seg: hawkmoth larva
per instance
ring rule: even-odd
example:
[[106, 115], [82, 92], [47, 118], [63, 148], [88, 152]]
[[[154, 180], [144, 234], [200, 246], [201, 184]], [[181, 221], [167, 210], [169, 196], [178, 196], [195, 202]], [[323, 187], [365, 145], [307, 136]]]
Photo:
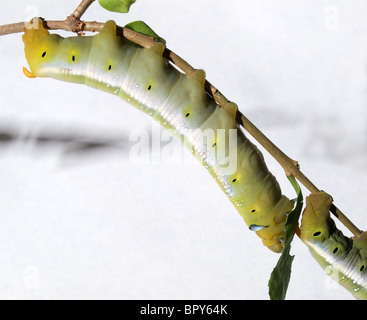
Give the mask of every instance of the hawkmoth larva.
[[[205, 73], [202, 69], [189, 76], [182, 73], [168, 63], [162, 56], [165, 46], [159, 42], [149, 49], [134, 46], [116, 35], [116, 24], [112, 21], [108, 21], [101, 32], [95, 36], [75, 37], [64, 38], [55, 34], [49, 34], [40, 20], [32, 28], [26, 29], [23, 37], [25, 52], [31, 71], [25, 73], [29, 76], [50, 77], [65, 81], [85, 84], [118, 96], [150, 115], [167, 129], [172, 129], [177, 136], [184, 136], [186, 146], [194, 151], [195, 156], [204, 164], [234, 205], [250, 229], [254, 231], [262, 238], [264, 245], [276, 252], [282, 252], [286, 214], [292, 210], [293, 203], [282, 194], [278, 182], [269, 171], [260, 152], [245, 136], [239, 128], [234, 116], [216, 104], [214, 100], [206, 94], [204, 89]], [[227, 155], [236, 159], [235, 171], [229, 172], [226, 167]], [[232, 109], [237, 107], [231, 103]], [[230, 146], [234, 146], [232, 154]], [[225, 152], [217, 152], [224, 148]]]

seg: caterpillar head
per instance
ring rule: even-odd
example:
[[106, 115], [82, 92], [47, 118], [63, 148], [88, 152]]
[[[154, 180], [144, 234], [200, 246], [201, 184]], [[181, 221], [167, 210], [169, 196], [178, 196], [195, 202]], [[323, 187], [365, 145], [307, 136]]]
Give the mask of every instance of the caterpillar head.
[[51, 35], [48, 30], [44, 29], [43, 22], [40, 18], [34, 18], [31, 22], [27, 24], [25, 28], [25, 32], [22, 38], [24, 43], [25, 49], [25, 55], [31, 70], [32, 71], [27, 73], [25, 70], [26, 75], [30, 77], [34, 76], [45, 76], [45, 72], [47, 72], [47, 68], [44, 67], [56, 57], [58, 50], [58, 46], [60, 42], [63, 38], [58, 35], [54, 34]]
[[311, 193], [306, 199], [306, 207], [304, 211], [302, 219], [301, 232], [301, 239], [306, 242], [310, 241], [313, 242], [321, 242], [328, 238], [330, 234], [331, 228], [331, 222], [329, 210], [332, 203], [332, 197], [325, 192]]

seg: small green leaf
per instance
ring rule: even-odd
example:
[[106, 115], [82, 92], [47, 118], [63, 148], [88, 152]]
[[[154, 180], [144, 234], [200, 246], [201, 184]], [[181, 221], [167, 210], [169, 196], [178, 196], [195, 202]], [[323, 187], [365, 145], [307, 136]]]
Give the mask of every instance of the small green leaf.
[[149, 27], [145, 22], [141, 21], [135, 21], [125, 25], [125, 28], [127, 28], [142, 34], [152, 37], [157, 41], [165, 43], [167, 42], [162, 38], [158, 36], [159, 35], [155, 33], [154, 30]]
[[285, 298], [290, 279], [291, 271], [291, 266], [294, 258], [295, 257], [289, 254], [290, 250], [290, 246], [285, 246], [276, 266], [273, 270], [269, 282], [269, 295], [271, 300], [284, 300]]
[[291, 243], [294, 237], [303, 205], [303, 196], [300, 188], [297, 182], [293, 176], [288, 177], [297, 194], [297, 200], [296, 205], [292, 212], [288, 216], [285, 228], [286, 228], [286, 235], [285, 246], [276, 266], [273, 270], [268, 284], [269, 288], [269, 295], [271, 300], [284, 300], [285, 298], [289, 283], [291, 274], [291, 268], [294, 256], [290, 255]]
[[115, 12], [124, 13], [125, 13], [129, 12], [130, 6], [135, 3], [136, 0], [98, 0], [99, 4], [104, 8], [107, 10]]

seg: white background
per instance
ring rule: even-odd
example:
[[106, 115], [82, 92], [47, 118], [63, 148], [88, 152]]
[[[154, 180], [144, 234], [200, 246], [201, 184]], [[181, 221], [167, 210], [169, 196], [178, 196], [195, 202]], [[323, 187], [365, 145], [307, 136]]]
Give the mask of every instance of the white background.
[[[137, 128], [152, 130], [152, 119], [115, 97], [83, 86], [46, 79], [28, 79], [21, 72], [26, 63], [20, 34], [0, 37], [0, 91], [0, 298], [44, 299], [267, 299], [267, 280], [279, 256], [263, 247], [260, 239], [247, 229], [241, 217], [203, 167], [198, 164], [133, 163], [129, 159], [128, 134]], [[367, 2], [360, 0], [345, 1], [245, 0], [216, 1], [210, 0], [138, 0], [128, 15], [109, 13], [95, 3], [85, 15], [85, 19], [103, 21], [114, 19], [120, 26], [135, 20], [143, 20], [168, 42], [168, 46], [196, 67], [205, 69], [209, 80], [240, 108], [261, 130], [289, 155], [299, 161], [304, 172], [318, 187], [332, 194], [336, 203], [358, 227], [367, 229], [365, 190], [367, 179], [366, 116]], [[351, 294], [328, 278], [310, 255], [306, 246], [296, 237], [292, 249], [295, 259], [287, 299], [352, 299]], [[36, 15], [49, 19], [64, 19], [78, 4], [78, 0], [58, 1], [7, 1], [0, 12], [0, 24], [24, 21]], [[285, 194], [293, 199], [294, 194], [280, 167], [265, 153], [269, 168], [277, 177]], [[89, 141], [111, 141], [112, 146], [80, 152], [80, 137]], [[40, 143], [46, 136], [52, 141]]]

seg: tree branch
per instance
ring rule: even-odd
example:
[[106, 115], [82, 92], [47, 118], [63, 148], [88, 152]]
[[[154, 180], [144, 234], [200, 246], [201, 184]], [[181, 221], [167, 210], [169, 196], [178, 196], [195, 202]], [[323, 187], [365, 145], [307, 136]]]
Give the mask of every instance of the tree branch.
[[[246, 117], [238, 110], [236, 117], [237, 122], [247, 131], [274, 157], [284, 170], [287, 176], [292, 175], [296, 178], [311, 192], [318, 192], [319, 190], [300, 170], [299, 166], [297, 161], [293, 160], [284, 153], [273, 143]], [[81, 22], [80, 18], [95, 0], [83, 0], [75, 10], [73, 14], [69, 16], [66, 20], [60, 21], [44, 21], [45, 28], [52, 30], [63, 30], [75, 32], [79, 34], [85, 31], [95, 32], [100, 31], [103, 27], [105, 23], [95, 22]], [[117, 31], [118, 35], [122, 36], [131, 41], [145, 48], [149, 48], [155, 44], [155, 39], [136, 32], [127, 28], [118, 27]], [[179, 56], [172, 51], [166, 48], [164, 52], [164, 57], [170, 61], [187, 74], [192, 74], [196, 69]], [[332, 205], [331, 212], [357, 237], [361, 234], [361, 230], [354, 225], [335, 205]], [[215, 87], [206, 79], [205, 87], [208, 94], [212, 96], [221, 107], [225, 108], [229, 100]], [[26, 24], [23, 22], [0, 26], [0, 35], [4, 35], [23, 32]]]

